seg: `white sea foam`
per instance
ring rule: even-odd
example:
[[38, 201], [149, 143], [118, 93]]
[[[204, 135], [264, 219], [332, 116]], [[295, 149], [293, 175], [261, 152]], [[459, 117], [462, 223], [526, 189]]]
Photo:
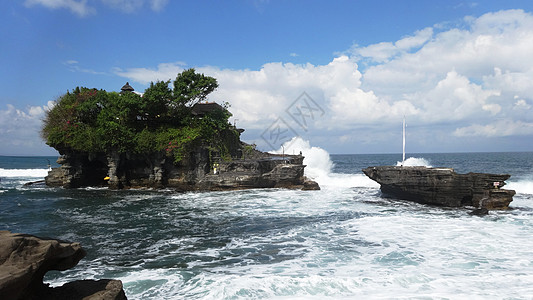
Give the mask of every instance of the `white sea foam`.
[[318, 178], [317, 182], [321, 185], [332, 187], [349, 187], [372, 188], [379, 188], [379, 184], [369, 178], [363, 174], [348, 174], [334, 173], [330, 173]]
[[331, 173], [334, 165], [327, 151], [319, 147], [311, 146], [309, 142], [299, 137], [296, 137], [285, 143], [283, 147], [273, 152], [278, 154], [285, 153], [301, 153], [305, 157], [303, 162], [306, 166], [305, 171], [305, 176], [314, 180], [319, 183], [320, 186], [337, 187], [379, 187], [379, 185], [362, 174], [351, 174]]
[[507, 183], [507, 185], [503, 188], [514, 190], [518, 193], [525, 194], [532, 194], [533, 196], [533, 180], [520, 180], [515, 182], [511, 181]]
[[[518, 194], [511, 204], [516, 209], [492, 212], [483, 218], [471, 217], [464, 208], [446, 209], [404, 201], [394, 201], [380, 196], [376, 189], [366, 188], [364, 174], [333, 174], [330, 157], [301, 148], [305, 157], [320, 158], [305, 163], [316, 167], [321, 186], [326, 186], [320, 191], [273, 189], [155, 194], [142, 191], [125, 191], [119, 200], [108, 199], [109, 192], [88, 191], [92, 198], [102, 197], [102, 202], [57, 201], [50, 211], [52, 219], [61, 218], [68, 227], [60, 238], [77, 241], [92, 228], [99, 228], [85, 240], [90, 257], [81, 261], [79, 267], [62, 272], [61, 276], [50, 275], [52, 286], [79, 279], [116, 278], [122, 280], [128, 299], [354, 299], [429, 298], [476, 299], [527, 298], [533, 295], [533, 273], [531, 255], [533, 228], [531, 195]], [[508, 186], [524, 192], [533, 181], [532, 177], [521, 176]], [[49, 220], [50, 214], [41, 214], [39, 219]], [[76, 192], [82, 197], [86, 190]]]
[[27, 177], [36, 178], [43, 178], [48, 175], [48, 169], [8, 169], [0, 168], [0, 177], [9, 178], [23, 178]]
[[[432, 167], [427, 159], [422, 158], [410, 157], [408, 158], [407, 158], [403, 164], [403, 166], [419, 166]], [[398, 161], [396, 165], [398, 166], [402, 166], [402, 162], [400, 161]]]

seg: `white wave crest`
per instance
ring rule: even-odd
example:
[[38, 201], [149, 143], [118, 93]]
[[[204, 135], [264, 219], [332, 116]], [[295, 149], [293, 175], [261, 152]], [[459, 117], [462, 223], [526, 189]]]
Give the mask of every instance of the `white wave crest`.
[[43, 178], [48, 175], [48, 169], [8, 169], [0, 168], [0, 177], [9, 178], [24, 178], [28, 177], [35, 178]]
[[335, 173], [331, 173], [317, 179], [317, 182], [321, 185], [335, 187], [351, 187], [374, 188], [379, 188], [380, 186], [378, 183], [372, 180], [363, 174], [347, 174]]
[[[285, 143], [283, 147], [271, 153], [281, 154], [283, 150], [286, 154], [299, 153], [301, 151], [303, 156], [305, 157], [303, 162], [306, 166], [305, 171], [305, 176], [316, 181], [320, 186], [343, 187], [379, 187], [379, 185], [362, 174], [351, 174], [331, 173], [334, 165], [327, 151], [319, 147], [312, 147], [309, 142], [299, 137], [296, 137]], [[358, 170], [354, 170], [356, 173]]]
[[[410, 157], [408, 158], [407, 158], [403, 164], [405, 166], [419, 166], [432, 167], [429, 162], [429, 161], [423, 158]], [[398, 166], [402, 166], [402, 162], [400, 161], [398, 161], [396, 165]]]
[[503, 188], [514, 190], [518, 193], [523, 194], [529, 194], [533, 195], [533, 180], [518, 180], [520, 181], [512, 182], [512, 181], [507, 183], [507, 185]]

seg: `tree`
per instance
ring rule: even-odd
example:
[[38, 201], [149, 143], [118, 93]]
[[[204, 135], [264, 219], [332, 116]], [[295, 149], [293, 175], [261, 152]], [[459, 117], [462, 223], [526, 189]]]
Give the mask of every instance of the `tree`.
[[174, 93], [175, 103], [179, 106], [184, 106], [191, 107], [195, 104], [205, 99], [212, 92], [218, 88], [218, 84], [215, 78], [196, 73], [194, 68], [190, 68], [177, 75], [176, 79], [174, 82]]
[[[57, 149], [69, 149], [89, 153], [105, 153], [111, 151], [122, 153], [145, 153], [164, 152], [178, 162], [195, 147], [211, 147], [221, 153], [228, 153], [228, 131], [238, 136], [237, 132], [228, 124], [228, 119], [231, 115], [227, 109], [213, 111], [201, 118], [192, 115], [190, 107], [205, 98], [218, 87], [217, 79], [201, 74], [197, 74], [194, 69], [189, 69], [177, 75], [173, 92], [169, 87], [170, 81], [152, 82], [142, 97], [134, 93], [121, 93], [78, 87], [60, 97], [53, 108], [47, 112], [41, 134], [47, 144]], [[227, 108], [227, 103], [223, 105]]]
[[160, 123], [167, 118], [168, 111], [168, 107], [173, 97], [171, 89], [168, 87], [170, 80], [166, 81], [159, 81], [155, 83], [151, 82], [149, 87], [145, 91], [142, 99], [140, 108], [141, 110], [141, 117], [152, 127], [156, 126]]

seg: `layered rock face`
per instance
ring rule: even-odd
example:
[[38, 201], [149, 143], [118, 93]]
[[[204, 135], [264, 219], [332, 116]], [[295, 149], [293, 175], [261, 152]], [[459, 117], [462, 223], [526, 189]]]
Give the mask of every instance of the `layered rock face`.
[[47, 185], [74, 188], [88, 186], [108, 186], [115, 189], [144, 187], [155, 188], [169, 187], [185, 191], [196, 190], [214, 190], [281, 187], [288, 188], [319, 189], [318, 185], [314, 182], [307, 180], [304, 175], [303, 155], [275, 155], [256, 151], [246, 159], [218, 160], [215, 164], [207, 149], [201, 148], [189, 154], [187, 158], [177, 164], [164, 154], [156, 153], [149, 155], [138, 155], [113, 153], [91, 154], [63, 151], [57, 162], [63, 166], [51, 170], [45, 180]]
[[40, 238], [29, 235], [11, 233], [7, 231], [0, 231], [0, 299], [76, 299], [97, 300], [126, 299], [120, 280], [85, 280], [72, 282], [56, 288], [51, 288], [43, 284], [43, 278], [48, 271], [53, 270], [61, 271], [74, 267], [86, 254], [85, 250], [77, 243], [71, 243], [52, 239]]
[[383, 193], [392, 195], [402, 199], [409, 200], [421, 203], [454, 207], [465, 206], [472, 206], [489, 209], [507, 209], [516, 191], [501, 189], [510, 175], [506, 175], [479, 173], [457, 174], [453, 169], [445, 168], [412, 167], [404, 166], [379, 166], [377, 167], [369, 167], [362, 170], [368, 177], [380, 184]]

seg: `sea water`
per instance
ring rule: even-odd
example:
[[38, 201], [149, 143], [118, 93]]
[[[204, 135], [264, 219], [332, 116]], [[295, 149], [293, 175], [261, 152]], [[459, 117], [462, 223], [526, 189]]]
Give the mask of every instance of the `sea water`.
[[447, 208], [424, 205], [382, 197], [377, 184], [362, 175], [361, 168], [378, 165], [396, 165], [402, 154], [370, 155], [330, 155], [324, 150], [311, 147], [304, 142], [297, 145], [306, 157], [307, 173], [321, 184], [321, 191], [307, 191], [276, 189], [256, 189], [239, 191], [178, 193], [171, 190], [113, 190], [92, 188], [68, 190], [40, 185], [24, 186], [24, 182], [42, 180], [53, 157], [0, 157], [0, 229], [80, 242], [88, 254], [75, 268], [61, 272], [49, 272], [44, 279], [53, 287], [72, 280], [113, 278], [122, 280], [128, 299], [373, 299], [377, 298], [424, 299], [529, 299], [533, 297], [533, 153], [482, 153], [412, 154], [406, 163], [450, 167], [459, 172], [511, 173], [507, 187], [518, 191], [508, 211], [493, 211], [485, 217], [470, 216], [468, 208]]

